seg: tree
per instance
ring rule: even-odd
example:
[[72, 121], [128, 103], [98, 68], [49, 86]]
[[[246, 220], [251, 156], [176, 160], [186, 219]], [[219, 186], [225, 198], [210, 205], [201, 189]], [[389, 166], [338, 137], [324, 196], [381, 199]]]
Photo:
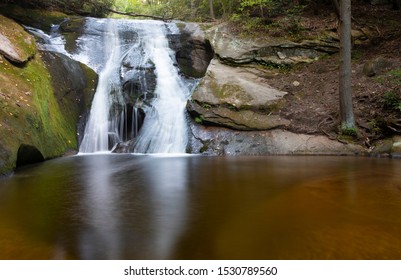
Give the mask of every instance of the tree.
[[209, 2], [210, 16], [212, 20], [215, 20], [215, 18], [213, 6], [213, 0], [209, 0]]
[[341, 126], [341, 130], [344, 132], [348, 132], [355, 131], [355, 123], [353, 111], [352, 100], [352, 93], [351, 78], [352, 74], [351, 65], [351, 0], [340, 0], [340, 65], [339, 86], [340, 104]]

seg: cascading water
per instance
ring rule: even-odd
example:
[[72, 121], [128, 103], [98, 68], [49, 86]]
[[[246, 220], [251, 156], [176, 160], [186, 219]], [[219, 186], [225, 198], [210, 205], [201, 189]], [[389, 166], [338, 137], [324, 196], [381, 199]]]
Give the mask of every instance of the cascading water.
[[[73, 57], [84, 62], [99, 72], [99, 82], [86, 128], [84, 137], [80, 147], [80, 153], [87, 153], [109, 151], [115, 144], [132, 139], [131, 151], [138, 153], [184, 153], [187, 145], [187, 129], [185, 117], [185, 108], [186, 102], [190, 95], [193, 84], [186, 82], [179, 74], [175, 64], [175, 56], [168, 43], [167, 32], [178, 32], [178, 28], [173, 24], [167, 24], [156, 21], [117, 20], [107, 19], [100, 20], [88, 19], [86, 26], [87, 34], [79, 39], [81, 51]], [[104, 46], [99, 45], [99, 39], [95, 34], [106, 34]], [[109, 54], [107, 60], [98, 53], [102, 49]], [[107, 27], [107, 32], [97, 32]], [[143, 121], [143, 126], [139, 129]]]
[[107, 24], [104, 49], [109, 51], [110, 53], [104, 67], [99, 74], [99, 79], [97, 89], [93, 100], [89, 118], [85, 128], [85, 132], [79, 151], [82, 153], [89, 153], [105, 151], [109, 151], [109, 134], [113, 133], [113, 120], [110, 119], [110, 107], [113, 102], [113, 97], [117, 99], [117, 104], [121, 96], [120, 89], [120, 80], [119, 73], [121, 58], [119, 36], [114, 22], [110, 20]]
[[98, 84], [79, 150], [80, 153], [107, 152], [120, 143], [126, 143], [129, 152], [142, 153], [184, 153], [188, 142], [185, 108], [187, 100], [198, 81], [187, 79], [180, 75], [176, 66], [175, 53], [169, 46], [168, 35], [179, 35], [179, 30], [175, 23], [165, 23], [156, 21], [103, 19], [87, 18], [82, 34], [77, 41], [78, 50], [73, 53], [68, 53], [65, 49], [65, 41], [59, 30], [60, 25], [54, 25], [49, 35], [35, 28], [25, 27], [41, 39], [41, 48], [48, 51], [59, 52], [85, 64], [95, 70], [99, 75]]

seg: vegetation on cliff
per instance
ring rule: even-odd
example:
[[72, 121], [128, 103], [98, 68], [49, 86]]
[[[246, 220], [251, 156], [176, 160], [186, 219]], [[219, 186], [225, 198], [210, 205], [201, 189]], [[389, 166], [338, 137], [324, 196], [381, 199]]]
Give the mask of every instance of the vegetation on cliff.
[[[77, 131], [78, 113], [73, 110], [77, 106], [76, 99], [69, 100], [64, 93], [73, 91], [70, 84], [66, 90], [62, 88], [63, 84], [59, 82], [55, 83], [55, 77], [52, 77], [42, 58], [42, 53], [36, 49], [33, 38], [17, 23], [5, 17], [0, 15], [1, 35], [3, 40], [9, 40], [9, 48], [3, 48], [0, 57], [0, 153], [0, 175], [8, 172], [16, 167], [18, 152], [19, 148], [25, 145], [34, 147], [46, 158], [51, 158], [62, 155], [68, 151], [77, 149]], [[14, 52], [20, 54], [19, 61], [10, 58], [9, 54]], [[94, 84], [88, 84], [93, 88]], [[63, 79], [68, 79], [64, 75]]]

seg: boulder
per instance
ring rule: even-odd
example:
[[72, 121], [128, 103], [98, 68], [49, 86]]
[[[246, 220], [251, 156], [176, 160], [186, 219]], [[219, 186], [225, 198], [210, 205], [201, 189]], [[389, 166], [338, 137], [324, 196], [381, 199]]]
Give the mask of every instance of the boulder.
[[35, 41], [31, 35], [27, 34], [21, 26], [5, 17], [0, 14], [0, 54], [10, 61], [17, 64], [24, 64], [35, 55], [36, 51]]
[[378, 57], [376, 58], [368, 61], [364, 64], [363, 71], [364, 75], [369, 76], [367, 77], [372, 77], [376, 75], [382, 74], [390, 65], [391, 67], [391, 63], [384, 58], [382, 57]]
[[274, 114], [286, 92], [280, 91], [269, 86], [264, 78], [258, 76], [250, 71], [246, 68], [225, 66], [217, 60], [213, 60], [210, 65], [206, 75], [199, 84], [188, 103], [187, 108], [191, 115], [199, 122], [241, 130], [263, 130], [288, 125], [289, 121], [285, 120]]

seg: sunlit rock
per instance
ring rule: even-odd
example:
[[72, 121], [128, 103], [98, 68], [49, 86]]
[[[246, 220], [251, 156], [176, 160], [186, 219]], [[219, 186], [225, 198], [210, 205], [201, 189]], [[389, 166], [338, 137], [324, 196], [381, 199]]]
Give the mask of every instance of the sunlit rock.
[[228, 127], [240, 130], [263, 130], [288, 125], [289, 121], [281, 118], [273, 113], [281, 106], [281, 100], [287, 93], [273, 88], [269, 86], [264, 78], [260, 77], [244, 68], [239, 68], [229, 67], [222, 64], [217, 60], [213, 60], [205, 77], [200, 83], [193, 94], [191, 99], [188, 103], [187, 108], [195, 120], [204, 124], [210, 124]]

